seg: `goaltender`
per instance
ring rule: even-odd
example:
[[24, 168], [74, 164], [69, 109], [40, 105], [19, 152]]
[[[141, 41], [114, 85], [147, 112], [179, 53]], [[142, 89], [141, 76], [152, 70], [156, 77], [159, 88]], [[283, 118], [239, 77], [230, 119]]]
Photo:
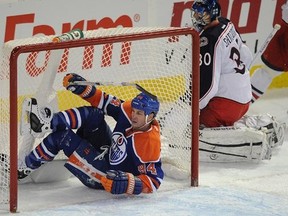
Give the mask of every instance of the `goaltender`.
[[[246, 114], [251, 103], [252, 96], [252, 92], [249, 68], [252, 62], [252, 54], [249, 49], [242, 40], [236, 28], [230, 20], [221, 16], [221, 7], [217, 0], [195, 0], [192, 5], [191, 12], [192, 27], [199, 32], [200, 40], [200, 149], [200, 161], [220, 162], [257, 161], [271, 158], [272, 150], [283, 144], [286, 125], [275, 120], [275, 118], [269, 115], [261, 115], [249, 116]], [[268, 56], [267, 51], [263, 56], [264, 59], [277, 62], [277, 56]], [[278, 47], [284, 41], [277, 37], [273, 47]], [[273, 53], [287, 53], [287, 49], [284, 51], [274, 50]], [[287, 59], [281, 62], [281, 69], [286, 68], [282, 65]], [[287, 4], [282, 7], [283, 11], [288, 8]], [[252, 84], [257, 83], [254, 75]], [[278, 33], [284, 35], [282, 30]], [[284, 31], [287, 33], [287, 26]]]

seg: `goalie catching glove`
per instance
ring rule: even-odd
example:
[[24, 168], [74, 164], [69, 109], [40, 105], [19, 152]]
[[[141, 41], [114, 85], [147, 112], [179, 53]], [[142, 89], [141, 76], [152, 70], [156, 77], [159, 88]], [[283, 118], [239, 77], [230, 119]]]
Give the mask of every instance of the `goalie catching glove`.
[[87, 85], [81, 85], [73, 84], [73, 82], [78, 81], [86, 81], [86, 79], [77, 74], [73, 73], [68, 73], [63, 79], [63, 86], [68, 90], [76, 94], [85, 99], [86, 98], [90, 98], [96, 92], [96, 88], [95, 86]]
[[107, 170], [107, 175], [101, 178], [101, 182], [105, 190], [113, 194], [122, 194], [124, 193], [137, 195], [141, 193], [143, 188], [142, 181], [137, 177], [130, 173], [119, 171], [113, 170], [109, 170], [108, 172]]

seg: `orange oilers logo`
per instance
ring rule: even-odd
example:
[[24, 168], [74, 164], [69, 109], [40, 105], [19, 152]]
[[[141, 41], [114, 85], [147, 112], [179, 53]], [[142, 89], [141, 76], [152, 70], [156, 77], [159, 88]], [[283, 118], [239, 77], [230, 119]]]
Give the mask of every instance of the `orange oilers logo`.
[[125, 137], [122, 133], [118, 132], [114, 132], [112, 135], [112, 144], [110, 149], [109, 158], [110, 164], [115, 165], [116, 165], [124, 161], [127, 156], [127, 152], [126, 147], [127, 141]]

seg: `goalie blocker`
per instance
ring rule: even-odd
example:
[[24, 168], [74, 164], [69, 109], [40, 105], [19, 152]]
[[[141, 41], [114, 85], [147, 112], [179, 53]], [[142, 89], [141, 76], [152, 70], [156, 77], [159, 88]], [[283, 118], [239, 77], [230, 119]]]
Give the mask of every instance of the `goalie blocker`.
[[200, 129], [199, 140], [200, 160], [206, 162], [236, 162], [269, 160], [271, 157], [274, 149], [282, 145], [284, 140], [284, 136], [286, 127], [285, 123], [277, 122], [271, 115], [260, 115], [258, 116], [245, 116], [231, 127], [204, 128]]

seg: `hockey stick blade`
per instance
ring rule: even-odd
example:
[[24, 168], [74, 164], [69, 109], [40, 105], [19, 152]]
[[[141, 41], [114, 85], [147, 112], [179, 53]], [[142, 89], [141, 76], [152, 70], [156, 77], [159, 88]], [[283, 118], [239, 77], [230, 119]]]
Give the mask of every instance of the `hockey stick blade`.
[[118, 83], [110, 82], [100, 82], [82, 81], [75, 81], [69, 84], [74, 85], [96, 85], [107, 86], [130, 86], [134, 87], [138, 90], [144, 93], [154, 100], [158, 100], [157, 96], [151, 93], [138, 84], [137, 83], [125, 82]]
[[149, 92], [141, 86], [139, 84], [135, 83], [132, 85], [138, 90], [144, 93], [154, 100], [158, 100], [157, 96], [152, 94], [152, 93]]

